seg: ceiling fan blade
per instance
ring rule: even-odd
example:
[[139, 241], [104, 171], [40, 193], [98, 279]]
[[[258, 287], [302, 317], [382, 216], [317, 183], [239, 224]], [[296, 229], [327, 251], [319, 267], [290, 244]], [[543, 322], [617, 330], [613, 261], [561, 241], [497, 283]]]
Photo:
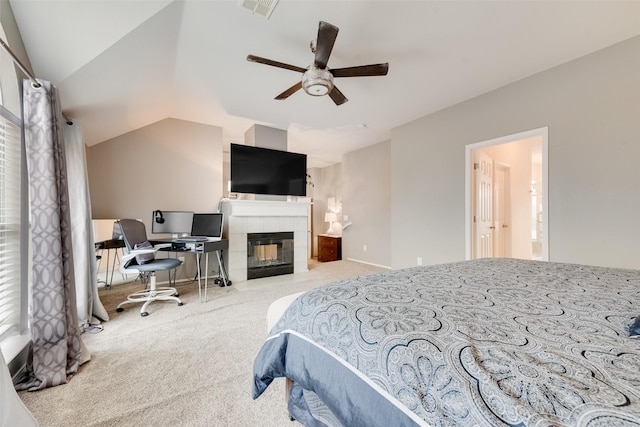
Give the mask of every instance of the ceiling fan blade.
[[339, 106], [347, 102], [348, 100], [342, 92], [334, 85], [333, 88], [328, 94], [335, 104]]
[[358, 66], [334, 69], [329, 70], [333, 75], [335, 77], [349, 77], [372, 76], [380, 76], [387, 75], [388, 71], [388, 63], [383, 63], [381, 64], [377, 64]]
[[314, 64], [317, 68], [323, 69], [326, 68], [329, 58], [339, 31], [338, 27], [320, 20], [319, 25], [318, 34], [316, 44], [316, 48]]
[[299, 67], [268, 59], [252, 55], [248, 55], [247, 60], [251, 62], [255, 62], [280, 68], [286, 69], [303, 73], [308, 70], [305, 68]]
[[273, 99], [279, 100], [283, 100], [287, 98], [297, 91], [301, 89], [302, 87], [302, 82], [300, 81], [289, 88], [280, 94], [276, 97]]

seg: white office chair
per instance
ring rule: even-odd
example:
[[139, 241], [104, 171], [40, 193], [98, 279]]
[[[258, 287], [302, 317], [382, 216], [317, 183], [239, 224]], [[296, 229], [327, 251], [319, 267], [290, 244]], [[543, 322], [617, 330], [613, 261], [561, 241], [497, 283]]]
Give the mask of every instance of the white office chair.
[[[118, 223], [122, 231], [127, 252], [121, 259], [119, 271], [124, 274], [136, 274], [141, 276], [144, 283], [148, 282], [148, 288], [133, 293], [117, 306], [116, 311], [121, 312], [125, 304], [144, 302], [140, 311], [142, 317], [148, 316], [147, 307], [151, 302], [172, 300], [178, 302], [179, 307], [184, 304], [178, 297], [178, 291], [173, 287], [156, 287], [155, 271], [170, 271], [181, 265], [181, 261], [174, 258], [166, 258], [156, 259], [154, 255], [157, 249], [148, 244], [144, 223], [131, 219], [120, 219]], [[137, 247], [141, 245], [144, 246], [149, 245], [143, 249]]]

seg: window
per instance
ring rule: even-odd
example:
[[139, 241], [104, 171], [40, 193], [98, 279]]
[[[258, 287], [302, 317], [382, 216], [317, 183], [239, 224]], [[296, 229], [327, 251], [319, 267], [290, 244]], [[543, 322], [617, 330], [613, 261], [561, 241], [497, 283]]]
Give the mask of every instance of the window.
[[8, 335], [21, 332], [21, 251], [21, 136], [21, 128], [14, 123], [17, 119], [10, 113], [0, 106], [0, 340]]
[[[25, 158], [22, 136], [22, 122], [18, 117], [21, 113], [20, 102], [21, 87], [13, 60], [4, 49], [0, 47], [0, 344], [6, 362], [11, 364], [27, 343], [29, 339], [28, 327], [28, 203]], [[1, 24], [0, 23], [0, 38], [7, 40]]]

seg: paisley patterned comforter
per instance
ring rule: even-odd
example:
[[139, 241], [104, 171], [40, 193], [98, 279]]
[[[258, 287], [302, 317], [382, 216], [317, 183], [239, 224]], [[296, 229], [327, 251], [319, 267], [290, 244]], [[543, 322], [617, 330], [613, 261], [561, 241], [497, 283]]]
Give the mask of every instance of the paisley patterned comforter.
[[322, 425], [315, 409], [317, 399], [332, 421], [347, 426], [381, 426], [414, 425], [451, 426], [640, 426], [640, 339], [629, 338], [627, 327], [640, 312], [640, 271], [509, 259], [485, 259], [379, 273], [339, 282], [306, 292], [289, 307], [255, 358], [253, 398], [257, 398], [276, 377], [286, 376], [295, 383], [289, 400], [289, 413], [305, 425]]

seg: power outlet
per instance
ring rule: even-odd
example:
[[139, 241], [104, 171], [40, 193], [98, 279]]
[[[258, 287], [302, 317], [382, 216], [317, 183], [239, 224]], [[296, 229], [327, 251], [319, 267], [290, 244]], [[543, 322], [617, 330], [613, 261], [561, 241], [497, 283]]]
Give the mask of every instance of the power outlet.
[[367, 245], [363, 245], [363, 251], [366, 252], [367, 250]]
[[422, 257], [417, 257], [417, 265], [420, 266], [422, 265], [423, 261], [422, 262]]

